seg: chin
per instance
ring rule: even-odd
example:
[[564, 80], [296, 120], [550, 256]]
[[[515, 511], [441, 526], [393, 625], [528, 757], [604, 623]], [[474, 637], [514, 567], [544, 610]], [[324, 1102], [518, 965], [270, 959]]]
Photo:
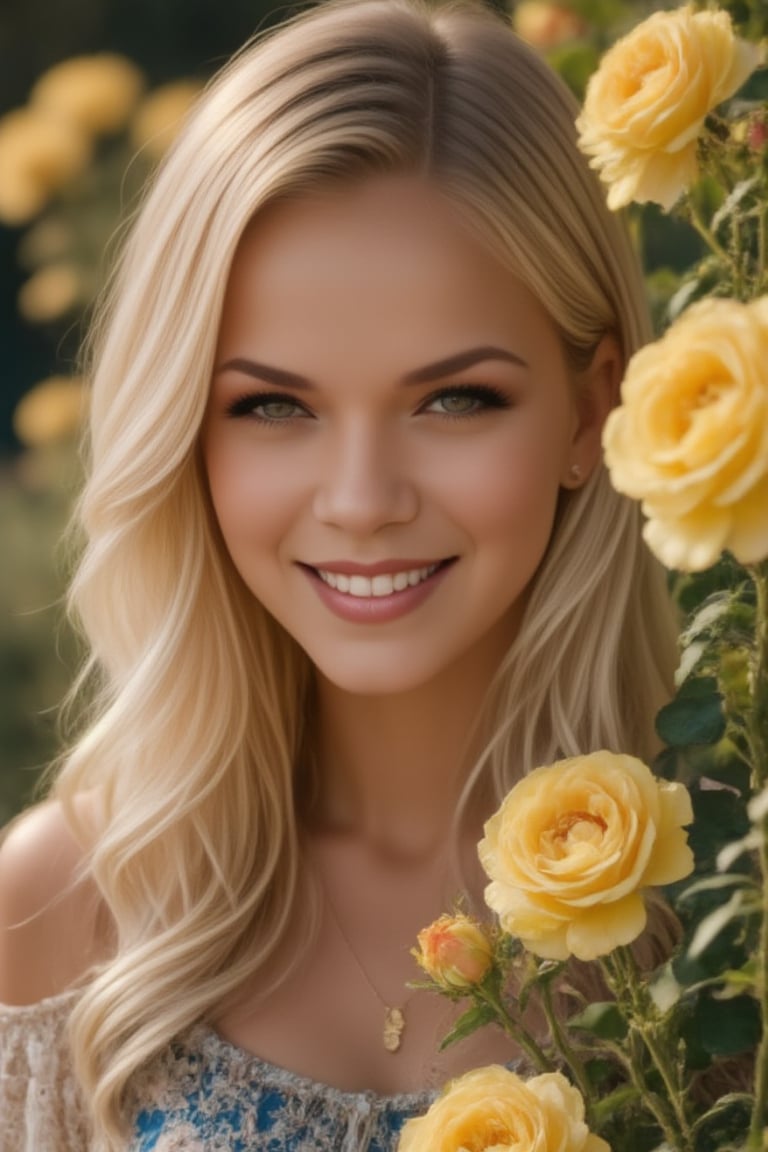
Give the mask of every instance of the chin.
[[366, 697], [403, 695], [418, 690], [433, 682], [440, 675], [440, 668], [433, 666], [415, 666], [401, 657], [397, 660], [381, 659], [370, 653], [362, 660], [336, 661], [316, 660], [311, 653], [307, 653], [319, 675], [338, 690], [348, 694]]

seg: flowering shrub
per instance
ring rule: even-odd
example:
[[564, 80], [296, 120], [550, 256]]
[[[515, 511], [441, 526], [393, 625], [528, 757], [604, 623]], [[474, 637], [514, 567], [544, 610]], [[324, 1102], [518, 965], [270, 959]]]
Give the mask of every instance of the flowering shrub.
[[[693, 253], [693, 267], [656, 269], [648, 281], [661, 335], [628, 364], [620, 406], [609, 418], [604, 435], [605, 458], [615, 487], [643, 504], [646, 542], [671, 571], [671, 586], [687, 618], [682, 634], [676, 696], [657, 716], [657, 730], [666, 746], [651, 769], [626, 756], [602, 752], [539, 768], [515, 786], [487, 825], [478, 851], [490, 879], [485, 900], [497, 919], [486, 926], [494, 957], [482, 981], [463, 990], [429, 982], [436, 992], [468, 1003], [443, 1045], [490, 1023], [501, 1026], [537, 1073], [565, 1072], [584, 1100], [586, 1129], [618, 1152], [755, 1152], [766, 1147], [768, 1128], [768, 80], [765, 71], [768, 10], [762, 0], [727, 0], [721, 11], [703, 4], [654, 13], [610, 47], [610, 6], [572, 0], [566, 7], [592, 26], [592, 44], [581, 34], [569, 44], [542, 37], [537, 45], [586, 98], [578, 123], [582, 148], [605, 183], [610, 207], [630, 206], [630, 222], [645, 254], [656, 231]], [[464, 1126], [457, 1149], [537, 1148], [530, 1133], [486, 1125], [471, 1100], [447, 1091], [447, 1114]], [[647, 906], [653, 885], [665, 885], [682, 937], [660, 962], [645, 937]], [[573, 956], [596, 967], [588, 987], [605, 989], [599, 1002], [580, 992], [571, 964]], [[524, 1011], [533, 998], [549, 1026], [545, 1036], [530, 1034]], [[606, 38], [608, 50], [595, 70], [595, 41]], [[424, 1126], [438, 1148], [445, 1130]], [[671, 219], [639, 205], [661, 204]], [[665, 917], [654, 903], [654, 924]]]

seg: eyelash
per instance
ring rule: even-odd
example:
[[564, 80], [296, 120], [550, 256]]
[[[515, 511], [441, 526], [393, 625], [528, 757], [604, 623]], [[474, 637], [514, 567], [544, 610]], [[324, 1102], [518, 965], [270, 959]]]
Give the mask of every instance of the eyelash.
[[[477, 416], [490, 409], [508, 409], [512, 403], [502, 391], [493, 386], [484, 384], [467, 384], [447, 387], [434, 392], [424, 400], [421, 406], [422, 411], [438, 400], [443, 400], [447, 397], [468, 396], [478, 402], [479, 406], [470, 411], [457, 413], [444, 412], [438, 413], [445, 420], [461, 420]], [[303, 408], [302, 404], [289, 394], [275, 392], [247, 393], [231, 403], [226, 410], [227, 415], [233, 418], [250, 418], [264, 425], [275, 426], [289, 423], [294, 417], [272, 418], [258, 414], [256, 409], [269, 404], [290, 404], [298, 410]]]

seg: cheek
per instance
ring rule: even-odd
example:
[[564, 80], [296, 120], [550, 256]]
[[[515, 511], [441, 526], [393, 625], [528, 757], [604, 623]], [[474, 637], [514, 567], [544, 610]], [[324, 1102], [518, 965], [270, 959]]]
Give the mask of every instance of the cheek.
[[532, 438], [525, 442], [504, 440], [497, 444], [486, 444], [483, 452], [463, 461], [464, 466], [449, 470], [445, 478], [446, 500], [480, 543], [496, 540], [501, 546], [514, 548], [545, 547], [550, 535], [559, 495], [561, 464], [551, 445]]
[[[277, 537], [297, 498], [291, 487], [291, 469], [275, 469], [275, 461], [268, 461], [269, 454], [254, 452], [252, 448], [230, 443], [226, 447], [208, 446], [204, 448], [204, 461], [213, 507], [225, 541], [236, 562], [239, 549], [249, 544], [269, 541]], [[296, 474], [294, 469], [292, 484], [296, 485]]]

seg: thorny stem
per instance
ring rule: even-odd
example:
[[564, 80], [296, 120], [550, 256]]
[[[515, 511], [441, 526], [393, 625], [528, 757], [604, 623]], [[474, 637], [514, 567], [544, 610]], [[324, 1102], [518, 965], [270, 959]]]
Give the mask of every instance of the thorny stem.
[[[753, 697], [749, 729], [749, 741], [752, 757], [754, 791], [759, 794], [768, 784], [768, 560], [751, 570], [757, 594], [756, 635], [753, 671]], [[747, 1146], [751, 1150], [763, 1149], [764, 1143], [763, 1131], [768, 1121], [768, 815], [760, 819], [761, 839], [759, 852], [762, 876], [762, 915], [757, 982], [757, 991], [761, 1005], [762, 1033], [757, 1055], [755, 1075], [755, 1098]]]
[[680, 1088], [663, 1047], [657, 1043], [654, 1022], [649, 1016], [648, 992], [643, 987], [632, 954], [627, 949], [620, 948], [602, 962], [617, 993], [618, 1006], [626, 1013], [630, 1031], [630, 1043], [633, 1035], [639, 1038], [661, 1079], [668, 1098], [663, 1104], [657, 1093], [650, 1089], [645, 1078], [639, 1052], [631, 1053], [627, 1065], [633, 1083], [661, 1127], [667, 1142], [677, 1152], [692, 1152], [694, 1146], [692, 1134]]
[[719, 260], [731, 268], [735, 279], [738, 275], [738, 269], [731, 254], [722, 246], [710, 229], [699, 216], [692, 202], [689, 201], [690, 221], [694, 228], [704, 241], [709, 249], [717, 256]]
[[571, 1044], [556, 1012], [552, 1000], [552, 991], [549, 981], [544, 981], [542, 989], [542, 1004], [545, 1016], [551, 1032], [552, 1038], [563, 1056], [584, 1099], [588, 1126], [592, 1128], [591, 1088], [583, 1062]]
[[552, 1061], [522, 1024], [511, 1015], [504, 1002], [502, 997], [484, 985], [480, 985], [474, 991], [475, 997], [490, 1006], [495, 1012], [498, 1022], [506, 1034], [524, 1050], [534, 1064], [541, 1072], [550, 1072], [556, 1070]]

